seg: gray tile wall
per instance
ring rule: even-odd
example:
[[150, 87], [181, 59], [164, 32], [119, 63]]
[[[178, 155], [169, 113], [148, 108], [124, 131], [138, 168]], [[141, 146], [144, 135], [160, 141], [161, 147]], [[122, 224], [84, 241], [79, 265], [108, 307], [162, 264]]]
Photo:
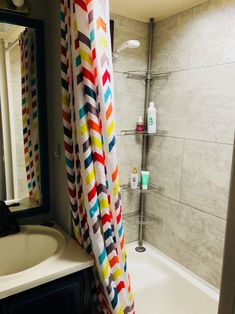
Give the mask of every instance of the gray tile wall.
[[[114, 20], [114, 50], [125, 41], [132, 39], [136, 39], [140, 41], [141, 47], [137, 49], [129, 49], [122, 51], [114, 65], [115, 102], [116, 118], [116, 127], [118, 150], [118, 161], [120, 165], [119, 170], [121, 186], [129, 183], [129, 179], [130, 173], [133, 167], [141, 168], [141, 142], [134, 136], [125, 136], [121, 135], [121, 130], [132, 130], [136, 128], [136, 123], [139, 116], [143, 116], [144, 112], [144, 107], [145, 87], [144, 82], [135, 80], [127, 79], [124, 72], [129, 71], [142, 70], [146, 70], [147, 66], [147, 60], [148, 24], [112, 14], [110, 18]], [[122, 197], [126, 242], [134, 241], [138, 239], [138, 219], [136, 213], [139, 208], [139, 193], [123, 192]]]
[[156, 103], [158, 115], [158, 129], [169, 129], [167, 137], [159, 137], [150, 141], [148, 159], [148, 167], [151, 172], [151, 181], [164, 187], [163, 195], [153, 195], [147, 199], [146, 211], [152, 216], [159, 218], [159, 222], [145, 228], [144, 239], [216, 287], [220, 285], [225, 223], [227, 208], [235, 118], [235, 90], [234, 86], [235, 70], [235, 25], [234, 21], [235, 7], [235, 0], [211, 0], [191, 9], [156, 23], [154, 33], [153, 69], [159, 73], [170, 72], [168, 79], [156, 80], [152, 86], [151, 99]]

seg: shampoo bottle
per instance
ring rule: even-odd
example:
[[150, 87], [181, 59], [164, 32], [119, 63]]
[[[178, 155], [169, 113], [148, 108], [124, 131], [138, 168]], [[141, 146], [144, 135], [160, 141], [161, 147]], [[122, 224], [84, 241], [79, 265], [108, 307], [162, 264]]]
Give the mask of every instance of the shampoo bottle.
[[133, 169], [130, 175], [130, 186], [132, 190], [133, 188], [133, 190], [138, 188], [138, 170], [137, 168], [133, 168]]
[[149, 105], [149, 106], [147, 114], [147, 129], [148, 133], [156, 133], [157, 130], [156, 125], [156, 109], [154, 105], [154, 102], [150, 102]]

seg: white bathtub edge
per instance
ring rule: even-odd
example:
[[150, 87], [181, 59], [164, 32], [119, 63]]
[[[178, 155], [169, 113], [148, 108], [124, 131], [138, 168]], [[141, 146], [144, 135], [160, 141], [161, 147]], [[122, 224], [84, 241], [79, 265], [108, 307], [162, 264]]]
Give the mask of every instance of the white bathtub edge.
[[[215, 287], [204, 280], [191, 271], [186, 268], [162, 252], [151, 245], [145, 242], [144, 241], [144, 245], [147, 249], [145, 253], [139, 253], [135, 252], [138, 254], [144, 254], [148, 253], [153, 258], [157, 259], [166, 265], [172, 270], [174, 271], [186, 280], [199, 289], [209, 296], [214, 300], [219, 303], [219, 290]], [[138, 242], [135, 241], [127, 244], [127, 248], [131, 248], [135, 250], [135, 247], [138, 246]]]

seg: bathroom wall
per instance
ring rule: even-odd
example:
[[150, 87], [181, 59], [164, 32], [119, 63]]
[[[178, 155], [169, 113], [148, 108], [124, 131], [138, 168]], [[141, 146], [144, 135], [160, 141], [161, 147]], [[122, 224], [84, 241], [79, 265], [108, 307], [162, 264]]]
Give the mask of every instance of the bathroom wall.
[[160, 221], [146, 228], [144, 236], [147, 241], [178, 262], [215, 286], [219, 288], [220, 281], [229, 185], [235, 120], [235, 90], [234, 86], [235, 68], [235, 26], [234, 22], [235, 6], [235, 0], [212, 0], [181, 13], [156, 23], [154, 32], [153, 69], [159, 73], [169, 73], [168, 78], [160, 78], [153, 83], [152, 88], [151, 98], [156, 104], [158, 111], [158, 128], [168, 130], [167, 136], [152, 138], [149, 144], [148, 167], [151, 172], [151, 181], [163, 187], [165, 191], [160, 195], [152, 195], [148, 197], [146, 209], [150, 217], [157, 217]]
[[[132, 39], [136, 39], [140, 41], [141, 47], [137, 49], [128, 49], [121, 52], [117, 60], [114, 64], [114, 79], [115, 99], [116, 121], [116, 128], [118, 148], [118, 157], [121, 186], [129, 184], [129, 178], [132, 168], [137, 167], [140, 171], [141, 165], [142, 148], [140, 139], [137, 139], [135, 135], [130, 135], [126, 136], [122, 135], [122, 130], [134, 130], [136, 127], [136, 123], [139, 116], [143, 116], [144, 112], [144, 106], [145, 86], [144, 81], [129, 79], [126, 77], [125, 72], [139, 70], [146, 71], [147, 65], [148, 24], [140, 22], [113, 14], [112, 13], [110, 18], [114, 20], [114, 51], [120, 45], [126, 41]], [[139, 209], [139, 202], [140, 196], [138, 192], [133, 192], [123, 191], [122, 194], [124, 220], [125, 226], [126, 242], [134, 241], [138, 239], [138, 217], [137, 213]]]

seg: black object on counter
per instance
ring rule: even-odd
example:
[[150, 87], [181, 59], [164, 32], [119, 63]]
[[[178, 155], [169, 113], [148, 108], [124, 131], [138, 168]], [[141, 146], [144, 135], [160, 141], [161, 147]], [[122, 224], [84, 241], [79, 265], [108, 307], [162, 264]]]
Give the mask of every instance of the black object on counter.
[[15, 234], [19, 232], [20, 232], [20, 228], [18, 224], [16, 219], [11, 211], [4, 201], [0, 201], [0, 237], [6, 236], [11, 234]]

